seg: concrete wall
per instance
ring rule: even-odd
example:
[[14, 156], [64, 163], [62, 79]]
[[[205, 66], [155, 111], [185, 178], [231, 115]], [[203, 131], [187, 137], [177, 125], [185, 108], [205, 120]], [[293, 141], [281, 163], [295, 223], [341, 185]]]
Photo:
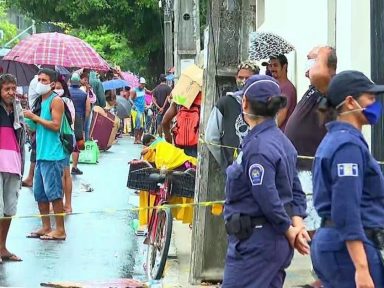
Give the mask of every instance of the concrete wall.
[[[370, 56], [370, 1], [352, 0], [255, 0], [259, 9], [257, 13], [259, 17], [265, 21], [257, 21], [259, 31], [273, 32], [281, 36], [293, 44], [297, 51], [288, 55], [289, 67], [289, 77], [297, 88], [299, 100], [308, 87], [309, 81], [304, 77], [305, 69], [306, 55], [312, 47], [322, 44], [327, 44], [336, 47], [338, 58], [338, 71], [353, 69], [354, 70], [360, 70], [368, 76], [371, 74]], [[364, 134], [370, 144], [370, 129], [365, 129]], [[264, 8], [264, 14], [260, 10]]]

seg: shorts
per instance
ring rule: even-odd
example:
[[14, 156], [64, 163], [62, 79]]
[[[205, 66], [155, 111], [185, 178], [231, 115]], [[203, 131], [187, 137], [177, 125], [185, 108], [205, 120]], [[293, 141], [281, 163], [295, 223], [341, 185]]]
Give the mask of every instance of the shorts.
[[156, 118], [157, 126], [159, 126], [163, 123], [162, 122], [164, 115], [165, 112], [161, 113], [158, 113]]
[[321, 222], [321, 218], [318, 215], [313, 202], [313, 193], [312, 176], [312, 172], [310, 171], [299, 171], [298, 174], [304, 193], [306, 194], [307, 208], [306, 213], [307, 211], [307, 216], [304, 220], [306, 227], [308, 231], [313, 231], [317, 230], [320, 226]]
[[36, 164], [33, 186], [34, 197], [37, 202], [51, 202], [63, 198], [63, 193], [62, 178], [66, 159], [62, 159], [64, 160], [52, 161], [38, 160]]
[[63, 164], [65, 169], [66, 168], [70, 167], [70, 155], [67, 155], [66, 158], [65, 157]]
[[144, 127], [143, 122], [144, 122], [143, 119], [144, 113], [139, 112], [137, 111], [135, 122], [135, 129], [143, 129], [143, 125]]
[[5, 172], [0, 172], [0, 215], [14, 216], [16, 214], [17, 208], [18, 197], [20, 188], [21, 177], [19, 175]]
[[74, 129], [76, 141], [82, 140], [84, 139], [85, 121], [83, 117], [78, 115], [77, 114], [75, 118]]

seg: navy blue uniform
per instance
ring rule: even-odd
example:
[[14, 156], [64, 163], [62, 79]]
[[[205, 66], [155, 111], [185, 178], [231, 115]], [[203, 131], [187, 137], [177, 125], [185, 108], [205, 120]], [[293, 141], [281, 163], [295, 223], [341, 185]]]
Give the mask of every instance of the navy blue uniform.
[[320, 217], [333, 223], [329, 227], [321, 228], [316, 234], [311, 247], [311, 255], [315, 271], [326, 287], [355, 287], [355, 269], [344, 241], [359, 240], [363, 242], [369, 265], [370, 272], [376, 287], [384, 287], [384, 267], [380, 252], [366, 236], [364, 229], [371, 228], [384, 228], [384, 178], [377, 162], [370, 153], [369, 148], [361, 132], [351, 125], [344, 122], [335, 121], [327, 125], [328, 133], [321, 143], [317, 151], [313, 167], [314, 201], [315, 207]]
[[[285, 233], [291, 224], [291, 217], [295, 215], [305, 217], [306, 200], [297, 176], [296, 167], [297, 152], [291, 143], [276, 125], [272, 118], [256, 126], [250, 131], [243, 141], [242, 150], [237, 159], [227, 170], [226, 195], [224, 217], [226, 221], [233, 215], [239, 213], [255, 217], [264, 217], [267, 222], [254, 228], [250, 237], [245, 240], [240, 240], [234, 235], [228, 235], [228, 248], [224, 276], [223, 287], [282, 287], [285, 277], [284, 269], [288, 267], [293, 256], [293, 250], [285, 236]], [[286, 209], [290, 205], [290, 210]]]

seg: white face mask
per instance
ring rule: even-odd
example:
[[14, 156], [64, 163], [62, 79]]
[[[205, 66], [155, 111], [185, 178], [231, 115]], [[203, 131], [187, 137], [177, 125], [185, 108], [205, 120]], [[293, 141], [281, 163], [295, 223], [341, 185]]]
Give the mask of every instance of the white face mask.
[[65, 95], [64, 94], [64, 89], [55, 89], [54, 92], [59, 96]]
[[308, 71], [315, 65], [316, 61], [316, 59], [308, 59], [306, 63], [305, 69], [306, 69], [305, 71], [307, 72]]
[[38, 95], [42, 95], [46, 94], [52, 90], [50, 84], [43, 84], [40, 82], [38, 82], [36, 86], [35, 90]]

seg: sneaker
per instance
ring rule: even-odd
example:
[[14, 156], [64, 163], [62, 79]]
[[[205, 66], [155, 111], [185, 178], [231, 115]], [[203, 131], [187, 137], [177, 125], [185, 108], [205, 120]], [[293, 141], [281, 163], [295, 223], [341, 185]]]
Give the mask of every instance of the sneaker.
[[73, 167], [72, 166], [71, 174], [74, 175], [82, 175], [83, 173], [80, 169]]

